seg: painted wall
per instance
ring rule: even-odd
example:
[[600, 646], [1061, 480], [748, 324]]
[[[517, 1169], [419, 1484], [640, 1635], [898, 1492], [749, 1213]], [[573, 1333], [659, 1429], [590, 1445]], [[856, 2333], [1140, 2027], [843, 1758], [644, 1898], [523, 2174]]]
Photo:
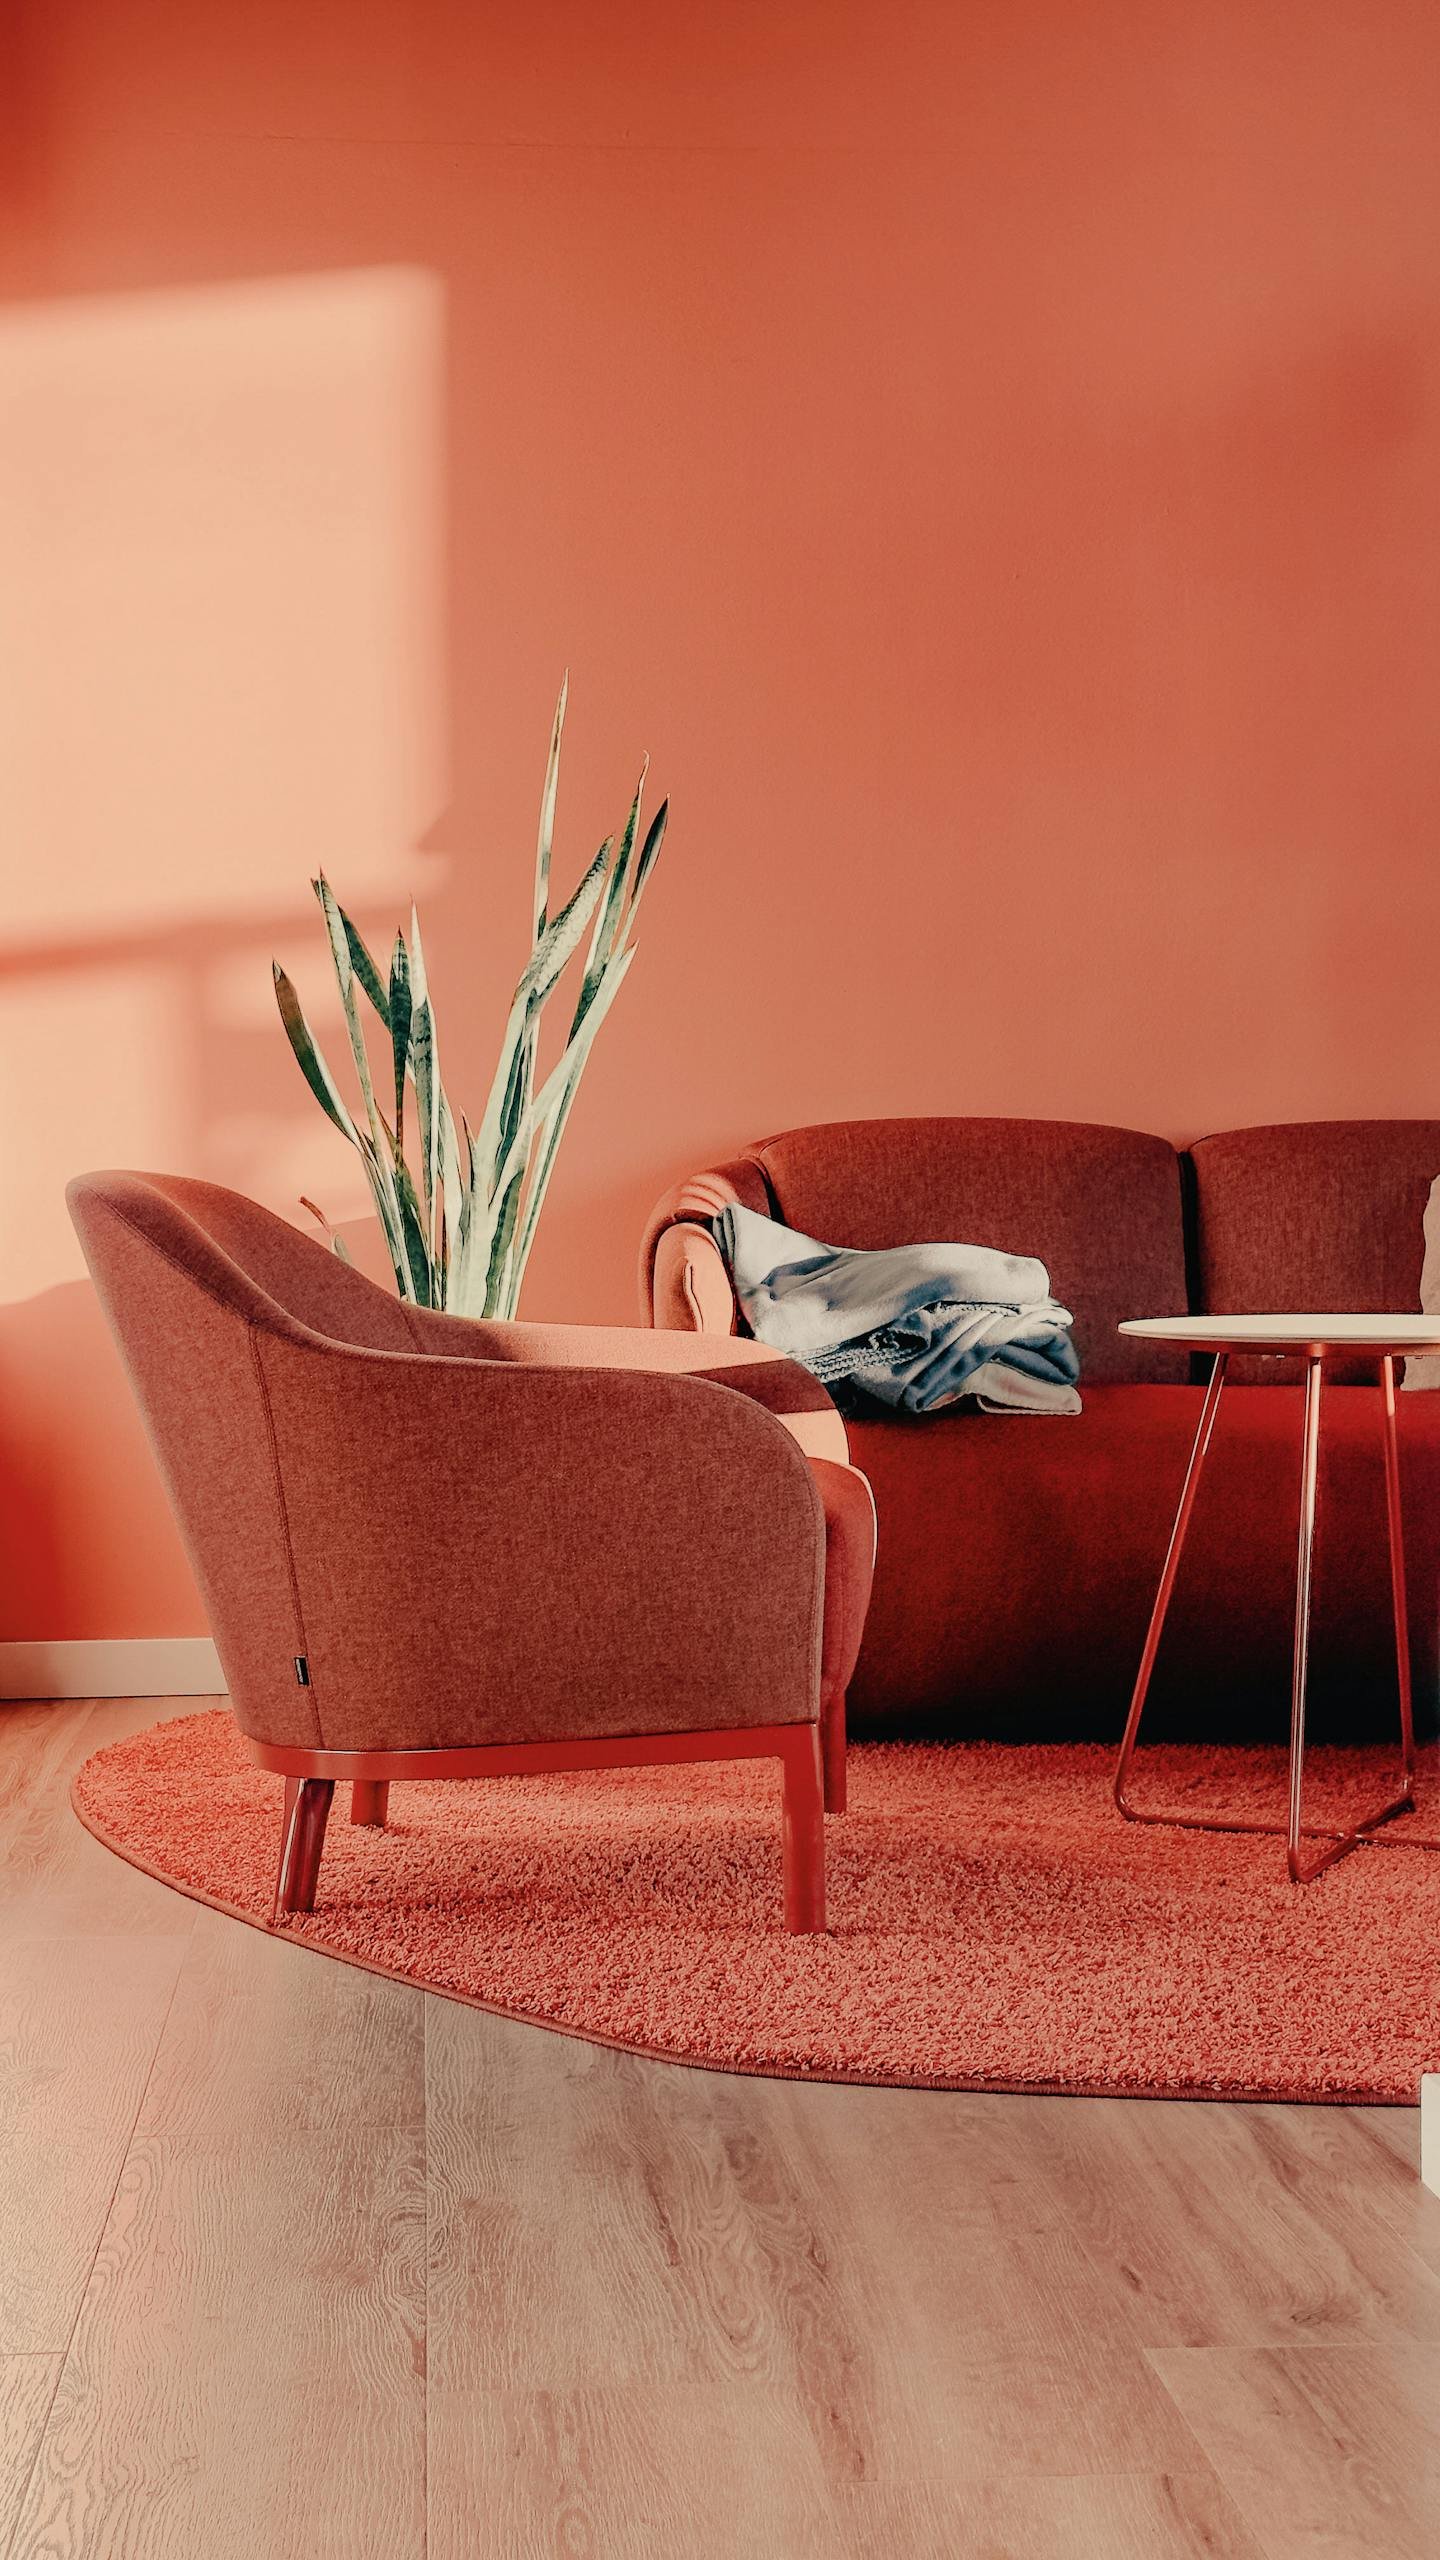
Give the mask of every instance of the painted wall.
[[348, 1157], [302, 1089], [270, 1007], [271, 952], [315, 995], [326, 971], [306, 878], [319, 863], [378, 932], [421, 897], [456, 1087], [479, 1092], [522, 943], [535, 801], [560, 669], [574, 685], [560, 843], [567, 878], [618, 816], [643, 747], [676, 812], [630, 983], [596, 1054], [533, 1271], [531, 1312], [629, 1316], [639, 1223], [663, 1182], [743, 1137], [812, 1118], [910, 1110], [1058, 1114], [1193, 1133], [1276, 1116], [1440, 1113], [1436, 800], [1440, 23], [1427, 0], [808, 0], [378, 0], [10, 1], [0, 191], [1, 1038], [6, 1058], [0, 1437], [8, 1637], [188, 1633], [202, 1621], [62, 1213], [63, 1179], [102, 1161], [201, 1170], [285, 1207], [308, 1189], [341, 1216], [361, 1204]]

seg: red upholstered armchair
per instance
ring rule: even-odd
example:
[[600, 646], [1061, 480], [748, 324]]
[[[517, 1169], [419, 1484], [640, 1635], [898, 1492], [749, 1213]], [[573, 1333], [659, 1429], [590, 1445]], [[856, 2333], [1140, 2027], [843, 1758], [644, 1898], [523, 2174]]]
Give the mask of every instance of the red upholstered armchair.
[[805, 1373], [753, 1344], [614, 1329], [469, 1322], [409, 1307], [252, 1202], [200, 1181], [111, 1172], [72, 1183], [70, 1210], [137, 1396], [201, 1587], [237, 1721], [255, 1760], [287, 1779], [275, 1912], [311, 1909], [334, 1782], [350, 1781], [352, 1820], [384, 1824], [391, 1781], [772, 1754], [783, 1764], [784, 1917], [796, 1932], [824, 1928], [823, 1804], [844, 1804], [844, 1692], [862, 1632], [873, 1558], [873, 1506], [827, 1396]]

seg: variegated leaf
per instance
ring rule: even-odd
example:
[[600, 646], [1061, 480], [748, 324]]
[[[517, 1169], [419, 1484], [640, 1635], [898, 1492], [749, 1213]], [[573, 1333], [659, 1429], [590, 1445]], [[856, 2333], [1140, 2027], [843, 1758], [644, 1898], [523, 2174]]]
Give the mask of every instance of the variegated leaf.
[[[389, 1030], [389, 1010], [385, 987], [376, 963], [351, 919], [340, 910], [351, 966], [363, 990]], [[311, 884], [328, 922], [327, 901], [336, 903], [323, 873]]]
[[405, 1086], [410, 1063], [410, 1041], [412, 1002], [409, 957], [402, 933], [397, 932], [391, 960], [388, 1009], [392, 1048], [395, 1106], [396, 1153], [404, 1154], [404, 1105]]
[[375, 1159], [375, 1179], [385, 1190], [392, 1206], [392, 1226], [395, 1234], [404, 1235], [392, 1170], [395, 1142], [377, 1107], [366, 1045], [354, 993], [355, 975], [351, 959], [347, 921], [322, 875], [316, 887], [327, 928], [356, 1072], [362, 1095]]
[[534, 1124], [541, 1135], [525, 1206], [525, 1215], [513, 1254], [509, 1303], [502, 1312], [513, 1315], [558, 1150], [593, 1041], [636, 955], [633, 947], [618, 955], [607, 968], [583, 1023], [538, 1096], [534, 1108]]
[[307, 1196], [301, 1194], [299, 1204], [311, 1214], [321, 1228], [330, 1251], [343, 1263], [353, 1268], [353, 1259], [344, 1240], [318, 1205]]
[[272, 966], [278, 1007], [288, 1038], [309, 1086], [334, 1124], [353, 1145], [359, 1146], [359, 1133], [328, 1066], [307, 1024], [294, 987], [277, 961]]
[[589, 1009], [614, 946], [622, 914], [630, 866], [637, 831], [647, 765], [643, 767], [615, 858], [608, 875], [605, 897], [597, 913], [571, 1026], [572, 1038]]
[[557, 798], [560, 755], [564, 723], [568, 699], [568, 669], [563, 678], [554, 718], [541, 805], [537, 842], [533, 940], [538, 943], [547, 922], [550, 871]]

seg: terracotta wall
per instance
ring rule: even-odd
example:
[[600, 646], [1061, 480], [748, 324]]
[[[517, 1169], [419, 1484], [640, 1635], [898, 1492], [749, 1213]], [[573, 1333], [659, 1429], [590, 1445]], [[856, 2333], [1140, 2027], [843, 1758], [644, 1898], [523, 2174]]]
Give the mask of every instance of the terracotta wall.
[[361, 1195], [285, 1052], [267, 990], [272, 951], [315, 991], [325, 966], [305, 880], [319, 862], [379, 931], [412, 886], [424, 903], [455, 1085], [478, 1091], [525, 928], [529, 848], [551, 700], [568, 660], [574, 703], [560, 836], [567, 875], [617, 817], [642, 747], [676, 807], [634, 974], [595, 1058], [534, 1271], [531, 1311], [628, 1316], [637, 1228], [663, 1181], [744, 1135], [818, 1117], [918, 1109], [1112, 1118], [1180, 1135], [1275, 1116], [1440, 1113], [1436, 825], [1440, 21], [1425, 0], [885, 0], [369, 0], [10, 0], [0, 170], [4, 1177], [0, 1446], [7, 1636], [180, 1634], [202, 1622], [62, 1216], [63, 1178], [105, 1160], [202, 1170], [284, 1205], [311, 1189], [342, 1215]]

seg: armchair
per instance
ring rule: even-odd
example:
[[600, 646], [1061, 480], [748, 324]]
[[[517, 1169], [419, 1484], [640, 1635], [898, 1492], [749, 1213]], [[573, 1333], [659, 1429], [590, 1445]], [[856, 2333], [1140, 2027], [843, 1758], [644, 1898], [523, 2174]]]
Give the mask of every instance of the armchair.
[[190, 1180], [111, 1172], [71, 1183], [70, 1210], [133, 1385], [204, 1597], [237, 1721], [254, 1761], [286, 1778], [275, 1914], [312, 1909], [334, 1784], [349, 1781], [352, 1820], [384, 1824], [392, 1782], [750, 1756], [782, 1762], [784, 1917], [792, 1932], [824, 1928], [823, 1805], [843, 1806], [844, 1690], [860, 1643], [873, 1559], [873, 1508], [828, 1398], [805, 1374], [754, 1343], [595, 1328], [473, 1322], [410, 1307], [239, 1194]]

